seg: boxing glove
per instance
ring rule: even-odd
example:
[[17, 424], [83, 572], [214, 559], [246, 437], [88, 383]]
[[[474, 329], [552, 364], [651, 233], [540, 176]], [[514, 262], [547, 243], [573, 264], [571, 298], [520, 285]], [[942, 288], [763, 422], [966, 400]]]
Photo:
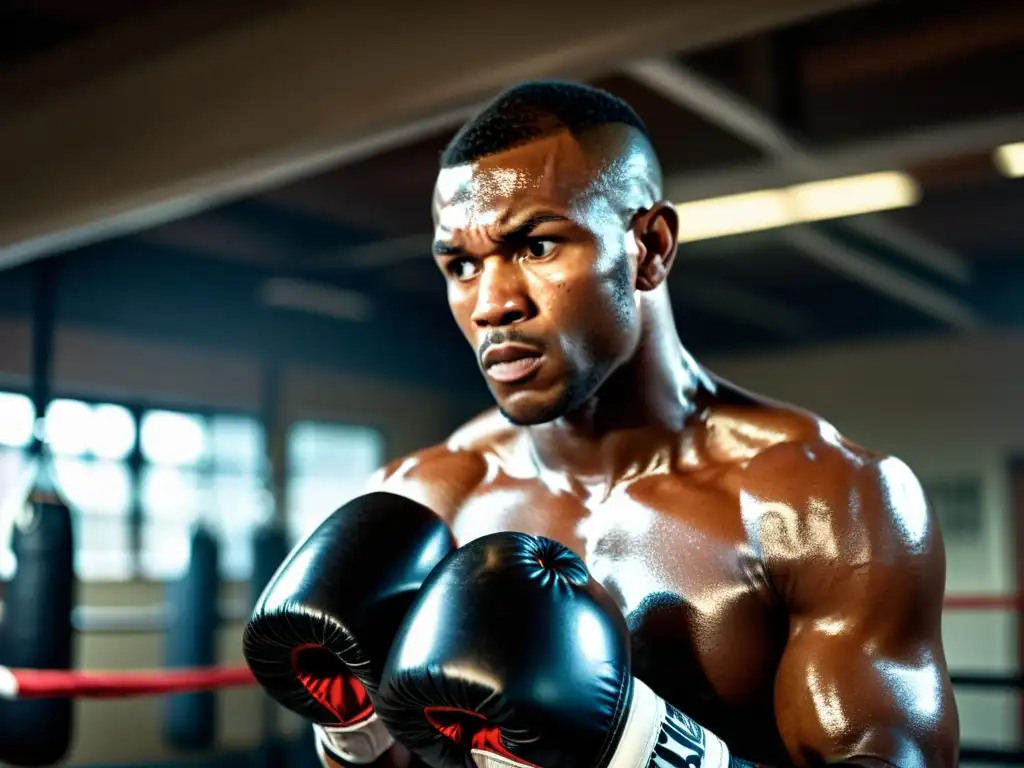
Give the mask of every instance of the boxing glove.
[[625, 620], [611, 597], [590, 575], [582, 560], [558, 542], [519, 533], [500, 533], [474, 540], [449, 556], [429, 577], [394, 640], [379, 691], [378, 713], [398, 741], [434, 768], [557, 768], [724, 767], [730, 763], [726, 745], [659, 697], [631, 673], [629, 635]]
[[322, 749], [336, 761], [363, 764], [375, 761], [394, 741], [376, 715], [373, 702], [390, 645], [404, 615], [429, 571], [456, 546], [447, 525], [426, 507], [402, 497], [380, 492], [360, 496], [337, 510], [292, 551], [265, 588], [243, 633], [243, 655], [259, 684], [280, 704], [313, 722]]

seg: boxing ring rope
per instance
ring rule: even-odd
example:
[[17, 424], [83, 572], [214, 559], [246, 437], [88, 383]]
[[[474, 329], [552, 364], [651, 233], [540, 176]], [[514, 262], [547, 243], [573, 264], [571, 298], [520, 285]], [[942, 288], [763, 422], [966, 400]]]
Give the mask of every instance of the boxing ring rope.
[[[255, 687], [256, 681], [247, 667], [218, 667], [133, 671], [80, 671], [17, 669], [0, 666], [0, 699], [20, 700], [58, 698], [109, 699], [225, 689]], [[111, 632], [126, 631], [158, 631], [173, 620], [173, 613], [160, 604], [141, 608], [78, 608], [76, 625], [87, 631]], [[945, 609], [955, 611], [1020, 611], [1023, 602], [1019, 595], [953, 595], [946, 598]], [[1024, 673], [965, 672], [951, 673], [952, 683], [957, 687], [994, 690], [1024, 690]], [[960, 761], [984, 763], [1024, 764], [1024, 754], [1020, 750], [971, 744], [964, 744], [961, 749]], [[222, 604], [221, 615], [236, 620], [245, 619], [245, 605], [240, 601]]]
[[160, 695], [185, 692], [217, 690], [225, 688], [254, 686], [256, 681], [247, 667], [217, 667], [148, 671], [80, 671], [17, 669], [0, 666], [0, 698], [15, 700], [53, 698], [121, 698], [148, 695]]
[[943, 604], [944, 611], [991, 611], [1002, 610], [1019, 612], [1024, 610], [1024, 596], [1016, 594], [1009, 593], [1005, 594], [987, 594], [981, 595], [967, 594], [947, 595]]
[[[1024, 613], [1024, 595], [1012, 593], [996, 594], [959, 594], [947, 595], [944, 601], [944, 612], [966, 613], [1005, 612], [1019, 615]], [[951, 670], [950, 677], [954, 688], [970, 690], [1001, 691], [1013, 691], [1019, 695], [1024, 689], [1024, 668], [1014, 672], [999, 672]], [[990, 746], [976, 743], [962, 742], [960, 750], [960, 763], [1024, 765], [1024, 751], [1019, 747]], [[1019, 735], [1024, 739], [1024, 731]]]

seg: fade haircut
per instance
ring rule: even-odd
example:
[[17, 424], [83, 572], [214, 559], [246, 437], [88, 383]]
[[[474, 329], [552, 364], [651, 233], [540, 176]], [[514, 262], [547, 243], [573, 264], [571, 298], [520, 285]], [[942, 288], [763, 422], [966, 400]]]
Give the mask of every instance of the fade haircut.
[[502, 92], [477, 115], [461, 127], [441, 155], [440, 167], [448, 168], [473, 162], [483, 157], [512, 149], [560, 130], [568, 130], [576, 139], [589, 129], [612, 124], [624, 124], [636, 129], [649, 140], [646, 126], [634, 110], [624, 101], [602, 90], [579, 83], [554, 81], [532, 81], [516, 85]]

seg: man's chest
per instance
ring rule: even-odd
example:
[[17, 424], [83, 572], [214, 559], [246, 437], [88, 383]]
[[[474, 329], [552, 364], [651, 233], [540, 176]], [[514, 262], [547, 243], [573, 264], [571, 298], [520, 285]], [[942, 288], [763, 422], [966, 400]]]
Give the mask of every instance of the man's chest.
[[482, 486], [465, 502], [452, 524], [460, 544], [493, 532], [511, 530], [549, 537], [567, 545], [583, 558], [592, 574], [615, 598], [632, 630], [634, 671], [673, 703], [696, 711], [747, 706], [763, 696], [765, 681], [770, 682], [777, 659], [770, 590], [743, 521], [738, 496], [716, 484], [689, 483], [663, 474], [622, 485], [610, 493], [592, 493], [581, 487], [560, 487], [505, 478]]

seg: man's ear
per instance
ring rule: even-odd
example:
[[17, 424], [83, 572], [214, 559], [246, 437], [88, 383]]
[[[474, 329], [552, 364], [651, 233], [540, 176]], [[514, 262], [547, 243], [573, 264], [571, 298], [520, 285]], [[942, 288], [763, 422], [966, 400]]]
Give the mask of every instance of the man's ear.
[[639, 246], [636, 289], [646, 291], [652, 290], [664, 283], [674, 263], [678, 246], [678, 214], [670, 202], [660, 201], [635, 219], [633, 230]]

